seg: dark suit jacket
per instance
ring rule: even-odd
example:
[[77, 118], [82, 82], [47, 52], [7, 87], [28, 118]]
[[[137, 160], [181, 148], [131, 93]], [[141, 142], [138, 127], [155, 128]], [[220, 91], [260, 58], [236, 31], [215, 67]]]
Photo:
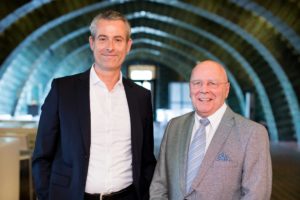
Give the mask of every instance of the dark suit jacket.
[[[50, 91], [42, 108], [42, 112], [38, 128], [35, 149], [33, 154], [32, 169], [35, 187], [38, 199], [69, 200], [83, 199], [87, 175], [89, 161], [91, 133], [90, 120], [89, 77], [90, 69], [83, 73], [54, 80]], [[130, 115], [131, 129], [132, 153], [133, 182], [139, 199], [148, 199], [148, 192], [156, 162], [153, 152], [153, 121], [151, 101], [151, 95], [149, 91], [135, 84], [130, 80], [123, 78], [123, 82], [128, 103]]]

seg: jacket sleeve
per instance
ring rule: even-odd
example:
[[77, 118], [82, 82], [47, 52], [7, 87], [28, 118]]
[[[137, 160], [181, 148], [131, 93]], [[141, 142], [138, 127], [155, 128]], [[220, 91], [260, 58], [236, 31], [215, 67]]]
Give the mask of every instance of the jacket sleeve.
[[33, 154], [32, 163], [32, 171], [35, 189], [38, 200], [44, 199], [48, 199], [49, 183], [51, 169], [57, 143], [60, 128], [58, 112], [58, 93], [57, 82], [55, 79], [52, 83], [51, 89], [42, 107], [42, 111], [40, 119], [36, 138], [35, 147]]
[[153, 127], [153, 115], [151, 99], [151, 93], [147, 91], [146, 102], [146, 117], [144, 129], [144, 133], [142, 159], [142, 175], [145, 183], [142, 190], [143, 190], [143, 198], [144, 200], [149, 199], [149, 189], [150, 185], [153, 175], [156, 163], [156, 160], [154, 154], [154, 148]]
[[260, 126], [256, 126], [251, 135], [248, 142], [246, 151], [245, 160], [243, 167], [242, 182], [242, 200], [250, 200], [254, 199], [269, 200], [271, 195], [272, 181], [272, 170], [269, 141], [267, 132], [264, 127], [259, 125]]
[[169, 123], [165, 130], [165, 132], [161, 143], [159, 156], [158, 160], [153, 177], [150, 188], [150, 200], [165, 200], [169, 199], [168, 196], [168, 185], [166, 163], [166, 156], [165, 158], [166, 152], [166, 148], [167, 138], [170, 122]]

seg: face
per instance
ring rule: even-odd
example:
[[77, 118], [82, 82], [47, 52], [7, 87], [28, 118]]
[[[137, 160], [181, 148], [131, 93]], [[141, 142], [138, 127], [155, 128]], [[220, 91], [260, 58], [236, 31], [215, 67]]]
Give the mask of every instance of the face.
[[130, 50], [132, 42], [132, 40], [127, 37], [127, 28], [124, 22], [120, 20], [99, 20], [97, 24], [97, 29], [95, 37], [90, 36], [89, 41], [91, 50], [93, 51], [93, 55], [95, 60], [95, 68], [105, 71], [109, 71], [120, 70], [122, 64], [127, 54]]
[[193, 69], [190, 81], [190, 96], [192, 100], [193, 105], [198, 115], [202, 117], [207, 117], [211, 115], [217, 111], [221, 107], [225, 101], [227, 97], [229, 92], [230, 86], [227, 79], [226, 73], [223, 67], [217, 63], [213, 61], [204, 61], [199, 64]]

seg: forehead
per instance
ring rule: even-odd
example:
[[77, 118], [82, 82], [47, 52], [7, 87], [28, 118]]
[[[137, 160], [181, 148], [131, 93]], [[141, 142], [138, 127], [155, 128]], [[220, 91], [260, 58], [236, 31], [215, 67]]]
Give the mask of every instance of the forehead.
[[217, 65], [212, 65], [205, 64], [207, 65], [203, 65], [199, 64], [201, 65], [196, 66], [193, 71], [192, 74], [191, 79], [194, 80], [224, 80], [226, 79], [226, 75], [224, 69], [221, 67]]
[[101, 34], [110, 35], [115, 35], [126, 36], [127, 32], [127, 28], [125, 23], [121, 20], [108, 20], [102, 19], [97, 22], [97, 35]]

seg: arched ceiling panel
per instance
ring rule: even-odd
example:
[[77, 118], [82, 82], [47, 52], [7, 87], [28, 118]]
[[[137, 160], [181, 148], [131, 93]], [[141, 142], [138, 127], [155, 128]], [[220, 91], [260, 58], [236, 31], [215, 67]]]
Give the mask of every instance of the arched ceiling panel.
[[[198, 7], [204, 8], [208, 11], [213, 11], [218, 15], [228, 19], [226, 22], [232, 30], [238, 34], [252, 45], [261, 56], [263, 56], [263, 60], [253, 65], [260, 74], [259, 74], [264, 83], [268, 83], [271, 79], [274, 82], [268, 85], [273, 86], [269, 89], [267, 89], [269, 95], [273, 102], [272, 106], [276, 115], [281, 116], [282, 113], [290, 113], [292, 119], [291, 121], [295, 126], [295, 130], [288, 129], [283, 127], [293, 126], [291, 124], [287, 125], [287, 121], [283, 120], [279, 121], [279, 128], [281, 132], [295, 132], [300, 139], [300, 124], [298, 123], [300, 119], [299, 104], [299, 97], [297, 98], [294, 88], [299, 92], [299, 84], [294, 80], [297, 75], [299, 78], [299, 70], [295, 70], [295, 65], [299, 67], [299, 53], [297, 57], [293, 56], [294, 52], [288, 46], [281, 38], [285, 36], [273, 27], [272, 21], [269, 21], [261, 16], [256, 15], [252, 13], [245, 15], [248, 12], [242, 11], [245, 16], [235, 15], [235, 13], [239, 13], [237, 7], [233, 6], [227, 1], [220, 2], [212, 1], [207, 2], [201, 1], [187, 1], [196, 7], [192, 7], [192, 9], [198, 9]], [[272, 94], [276, 93], [276, 91], [283, 91], [287, 102], [281, 101], [277, 99], [272, 99], [272, 97], [275, 98]], [[258, 32], [265, 37], [254, 38], [255, 34], [252, 30], [263, 30]], [[249, 49], [245, 48], [245, 44], [241, 45], [237, 43], [239, 47], [249, 51]], [[273, 72], [278, 77], [274, 79], [270, 76]], [[288, 54], [285, 52], [289, 52], [289, 59], [286, 59], [283, 55]], [[251, 62], [250, 57], [254, 60], [251, 53], [248, 61]], [[279, 9], [278, 4], [279, 0], [274, 2]], [[213, 19], [219, 20], [221, 18], [217, 17]], [[260, 29], [256, 29], [252, 27], [260, 27]], [[289, 12], [286, 8], [284, 12]], [[248, 24], [250, 24], [249, 28], [246, 28]], [[295, 84], [291, 84], [290, 79]], [[286, 103], [290, 106], [285, 107]], [[245, 1], [246, 3], [250, 3], [250, 1]], [[232, 40], [236, 42], [236, 38]], [[231, 44], [235, 47], [235, 43]], [[277, 109], [281, 106], [281, 110]], [[272, 71], [268, 70], [270, 67]], [[290, 80], [287, 76], [289, 74]], [[236, 22], [239, 26], [235, 25]], [[242, 50], [241, 52], [246, 55]], [[274, 46], [275, 43], [278, 46]]]
[[[32, 1], [25, 4], [21, 6], [9, 13], [1, 20], [0, 21], [0, 32], [2, 32], [4, 31], [19, 20], [20, 19], [30, 13], [42, 6], [42, 5], [50, 2], [50, 0], [40, 0], [38, 1]], [[13, 4], [11, 2], [10, 4], [2, 5], [0, 4], [2, 8], [5, 6], [9, 6]], [[6, 9], [1, 9], [1, 11], [4, 10]], [[16, 2], [18, 2], [17, 0]]]
[[[276, 127], [271, 108], [269, 100], [262, 83], [261, 82], [259, 78], [256, 74], [252, 69], [252, 68], [249, 64], [238, 52], [223, 41], [209, 34], [204, 31], [197, 29], [198, 30], [194, 30], [197, 34], [198, 32], [198, 37], [193, 37], [198, 39], [199, 35], [202, 38], [206, 38], [205, 40], [201, 40], [206, 42], [210, 40], [212, 41], [208, 44], [208, 47], [213, 45], [213, 43], [217, 44], [218, 48], [222, 48], [223, 50], [221, 54], [222, 55], [220, 55], [220, 51], [215, 52], [220, 56], [223, 56], [227, 57], [227, 59], [230, 58], [234, 57], [233, 61], [234, 60], [238, 61], [240, 63], [232, 66], [242, 66], [239, 68], [241, 68], [245, 71], [255, 84], [254, 83], [254, 88], [256, 88], [257, 92], [259, 95], [260, 101], [263, 102], [263, 108], [269, 128], [271, 133], [271, 136], [275, 141], [277, 137]], [[176, 49], [184, 49], [182, 46], [178, 47], [173, 42], [173, 48]], [[189, 47], [187, 52], [192, 55], [193, 53], [193, 48]], [[206, 45], [195, 41], [194, 43], [203, 47]], [[234, 71], [234, 69], [236, 69], [231, 66], [229, 66], [232, 70], [235, 75]], [[176, 21], [177, 26], [179, 26], [180, 22]], [[188, 39], [193, 43], [193, 40], [190, 38]], [[162, 26], [167, 27], [167, 23]], [[144, 34], [143, 37], [148, 37], [148, 36]], [[187, 29], [182, 32], [186, 33]], [[199, 50], [195, 51], [199, 53]], [[237, 77], [239, 76], [236, 73]], [[191, 35], [191, 33], [188, 34]]]
[[[218, 41], [219, 41], [220, 45], [223, 46], [225, 46], [232, 54], [234, 51], [235, 50], [231, 50], [231, 48], [223, 42], [221, 41], [220, 43], [219, 39], [212, 36], [208, 33], [202, 33], [200, 34], [204, 35], [210, 39], [215, 42]], [[182, 46], [174, 46], [175, 42], [173, 42], [173, 46], [172, 48], [170, 47], [169, 49], [174, 49], [177, 51], [186, 49]], [[55, 46], [59, 46], [57, 45], [62, 43], [61, 41], [53, 44], [49, 47], [50, 50], [51, 48], [53, 52], [57, 52], [55, 50]], [[47, 68], [43, 68], [42, 66], [48, 65], [47, 63], [45, 64], [38, 62], [40, 64], [38, 65], [40, 69], [47, 70]], [[46, 58], [43, 60], [49, 60], [53, 61], [52, 63], [52, 65], [57, 66], [53, 63], [55, 60], [56, 59], [49, 57], [51, 58]], [[250, 72], [250, 77], [253, 76], [255, 77], [255, 75], [251, 75], [254, 73], [252, 72], [250, 71], [251, 69], [251, 67], [248, 67], [248, 74]], [[241, 66], [247, 66], [244, 61], [240, 58], [236, 58], [236, 59], [241, 61], [244, 65]], [[183, 60], [189, 57], [189, 55], [184, 55], [182, 58], [181, 56], [181, 60]], [[32, 73], [32, 77], [40, 77], [38, 74], [34, 73]], [[150, 30], [145, 27], [144, 26], [144, 30], [139, 32], [146, 32]], [[163, 46], [163, 42], [162, 44], [157, 44], [158, 48], [162, 47]], [[192, 49], [194, 48], [188, 47], [186, 47], [187, 51]], [[43, 76], [47, 78], [44, 79], [46, 79], [50, 78], [50, 74], [47, 75], [49, 76]], [[236, 57], [242, 57], [237, 54], [239, 53], [235, 53]], [[30, 89], [30, 85], [34, 85], [38, 83], [33, 84], [31, 81], [29, 87]], [[199, 52], [199, 46], [197, 50], [197, 47], [195, 52]], [[47, 55], [53, 56], [48, 52], [47, 50]], [[258, 90], [259, 92], [263, 91], [265, 90], [259, 89]], [[265, 102], [268, 100], [264, 99], [263, 98], [263, 102]], [[269, 109], [265, 109], [267, 113], [271, 112], [266, 110], [268, 110]], [[20, 100], [20, 102], [24, 103], [24, 100]], [[25, 105], [23, 105], [22, 110], [24, 110]], [[269, 126], [272, 127], [272, 126], [273, 121]], [[152, 32], [159, 32], [157, 31], [153, 31], [153, 29], [152, 28]], [[137, 17], [140, 16], [135, 14], [136, 18]], [[65, 36], [65, 37], [69, 38], [71, 36]], [[62, 41], [67, 40], [65, 39], [61, 39]], [[76, 35], [73, 33], [69, 35]], [[153, 43], [159, 43], [157, 42], [153, 41]], [[86, 31], [80, 31], [83, 33]], [[259, 95], [262, 96], [267, 96], [265, 95]], [[68, 53], [68, 51], [64, 52], [67, 53]], [[190, 50], [189, 53], [190, 54], [191, 54]], [[258, 84], [256, 85], [260, 85], [262, 84]], [[140, 30], [142, 29], [140, 28], [139, 28]], [[135, 37], [134, 34], [133, 37]], [[178, 39], [178, 38], [179, 37], [175, 38]], [[84, 40], [83, 44], [85, 42]], [[64, 57], [64, 55], [61, 56]], [[190, 65], [193, 66], [193, 64]], [[34, 81], [37, 82], [37, 81], [38, 80]], [[25, 98], [25, 96], [22, 97]], [[270, 120], [268, 121], [267, 119], [268, 123]], [[24, 92], [26, 91], [25, 89]], [[268, 115], [271, 116], [273, 115]]]
[[[176, 60], [173, 55], [167, 55], [163, 54], [162, 55], [160, 51], [153, 50], [146, 48], [137, 48], [139, 49], [134, 49], [131, 51], [127, 57], [125, 64], [126, 66], [126, 63], [130, 63], [136, 61], [138, 57], [138, 60], [155, 60], [156, 65], [161, 65], [166, 66], [171, 69], [177, 71], [178, 74], [183, 72], [177, 70], [181, 68], [186, 69], [186, 71], [191, 71], [191, 66], [186, 63], [182, 63], [181, 60]], [[230, 93], [228, 99], [227, 99], [230, 105], [236, 108], [236, 106], [240, 106], [241, 108], [239, 109], [243, 109], [243, 102], [237, 101], [235, 100], [240, 98], [236, 96], [240, 89], [238, 85], [236, 83], [233, 77], [229, 71], [229, 79], [231, 83], [232, 88]], [[185, 80], [189, 80], [189, 74], [186, 74], [184, 77]], [[217, 61], [217, 58], [212, 55], [208, 56], [211, 58], [215, 58]], [[181, 66], [179, 67], [175, 67], [174, 69], [174, 66]], [[203, 54], [207, 54], [207, 52], [205, 53]]]
[[[131, 59], [140, 59], [139, 49], [150, 48], [164, 57], [170, 57], [171, 49], [178, 53], [187, 51], [193, 57], [202, 59], [207, 52], [220, 60], [227, 67], [243, 90], [249, 90], [255, 92], [258, 96], [261, 106], [264, 110], [263, 114], [268, 123], [269, 128], [279, 130], [281, 136], [294, 131], [300, 139], [300, 126], [298, 122], [300, 117], [297, 93], [300, 93], [300, 83], [297, 79], [300, 70], [296, 68], [299, 64], [298, 39], [298, 29], [284, 29], [285, 25], [290, 26], [297, 23], [289, 17], [288, 12], [280, 8], [278, 1], [272, 5], [259, 0], [255, 1], [243, 0], [244, 1], [226, 0], [196, 1], [108, 1], [92, 4], [93, 0], [86, 3], [77, 3], [71, 1], [64, 10], [61, 5], [66, 2], [50, 2], [20, 19], [18, 23], [40, 15], [36, 13], [53, 11], [53, 8], [61, 7], [57, 14], [53, 13], [46, 19], [44, 15], [42, 21], [36, 20], [36, 24], [49, 20], [48, 26], [44, 26], [38, 31], [44, 30], [43, 35], [35, 35], [36, 32], [26, 39], [27, 45], [23, 42], [2, 65], [0, 71], [0, 88], [10, 88], [12, 93], [5, 91], [14, 101], [1, 99], [0, 104], [16, 107], [18, 101], [15, 97], [22, 93], [20, 89], [25, 82], [27, 77], [35, 73], [36, 59], [60, 38], [67, 37], [68, 33], [86, 26], [90, 23], [91, 18], [102, 9], [113, 8], [121, 11], [128, 16], [133, 26], [142, 29], [132, 36], [136, 40], [141, 42], [132, 50], [137, 52], [131, 55]], [[155, 29], [168, 34], [168, 38], [154, 33]], [[45, 76], [51, 77], [63, 70], [57, 69]], [[0, 39], [8, 32], [12, 33], [10, 28], [6, 28], [5, 33], [0, 34]], [[79, 43], [72, 46], [79, 49], [83, 43]], [[54, 65], [61, 62], [53, 60], [48, 63]], [[187, 42], [195, 44], [193, 49]], [[158, 61], [158, 57], [153, 57], [153, 61]], [[300, 10], [293, 8], [293, 13]], [[175, 38], [182, 38], [182, 40], [175, 41]], [[4, 86], [7, 80], [10, 85]], [[188, 58], [184, 56], [181, 62]], [[291, 6], [290, 2], [284, 6]], [[26, 29], [25, 34], [31, 32]], [[15, 70], [20, 72], [17, 76]], [[203, 48], [205, 51], [198, 51]], [[149, 29], [143, 31], [145, 27]], [[66, 55], [66, 51], [61, 54]], [[28, 81], [27, 85], [32, 84]]]
[[20, 93], [17, 103], [16, 110], [14, 111], [15, 115], [20, 114], [26, 112], [28, 102], [26, 102], [27, 98], [27, 95], [31, 93], [32, 88], [39, 87], [44, 89], [45, 83], [52, 79], [54, 74], [60, 69], [59, 63], [67, 57], [67, 55], [79, 46], [86, 44], [88, 36], [86, 28], [82, 28], [69, 34], [61, 38], [49, 46], [49, 47], [39, 54], [32, 64], [30, 64], [31, 68], [31, 72], [28, 76], [26, 82], [23, 83], [21, 87], [19, 87]]
[[[192, 70], [191, 66], [194, 66], [198, 60], [202, 57], [207, 59], [211, 59], [218, 60], [218, 58], [210, 53], [204, 50], [198, 51], [198, 53], [194, 55], [190, 54], [190, 52], [188, 51], [179, 51], [175, 48], [172, 46], [167, 45], [158, 43], [154, 41], [152, 41], [148, 39], [136, 39], [134, 43], [133, 48], [134, 52], [137, 52], [142, 49], [150, 49], [155, 52], [155, 51], [159, 51], [161, 56], [169, 55], [167, 56], [172, 57], [175, 62], [174, 66], [169, 63], [164, 63], [164, 65], [175, 71], [179, 74], [183, 74], [186, 81], [188, 81], [190, 76], [191, 70]], [[238, 111], [244, 111], [245, 107], [244, 97], [242, 94], [241, 89], [231, 72], [228, 69], [228, 77], [237, 99], [238, 99], [238, 105], [235, 105], [239, 107]], [[179, 65], [175, 63], [179, 61], [185, 63], [185, 66], [177, 66]], [[182, 57], [187, 58], [191, 59], [188, 61], [183, 60]], [[162, 52], [161, 49], [164, 49], [170, 52]], [[145, 59], [145, 55], [144, 57], [138, 57], [141, 59]], [[178, 48], [181, 49], [185, 49], [183, 48]], [[131, 57], [133, 57], [131, 53]], [[137, 53], [133, 54], [134, 55]]]
[[[196, 44], [184, 38], [179, 37], [172, 34], [151, 28], [143, 26], [140, 27], [134, 27], [132, 30], [133, 35], [132, 35], [134, 43], [133, 47], [135, 47], [135, 43], [138, 41], [134, 38], [151, 38], [151, 39], [156, 41], [160, 41], [166, 44], [172, 45], [172, 48], [176, 49], [180, 49], [183, 51], [189, 52], [189, 54], [194, 55], [195, 62], [199, 60], [203, 60], [209, 58], [215, 60], [219, 60], [219, 62], [223, 62], [220, 60], [205, 49], [201, 47], [201, 44]], [[239, 85], [237, 81], [230, 71], [228, 69], [228, 75], [230, 79], [230, 81], [235, 88], [236, 96], [237, 96], [240, 107], [240, 111], [245, 114], [245, 111], [244, 96]], [[178, 66], [176, 65], [174, 66], [170, 66], [176, 68]], [[180, 46], [176, 45], [179, 42]], [[190, 68], [186, 70], [190, 71]], [[139, 39], [137, 40], [141, 40], [143, 39]]]
[[[188, 28], [193, 30], [194, 31], [198, 30], [197, 29], [191, 26], [188, 26], [188, 25], [181, 22], [180, 24], [185, 28]], [[180, 22], [180, 21], [174, 19], [168, 18], [168, 20], [166, 21], [174, 22], [172, 23], [177, 22], [175, 23]], [[165, 21], [164, 19], [166, 18], [163, 16], [155, 16], [157, 19], [158, 21], [161, 17], [163, 20], [161, 21]], [[138, 15], [140, 14], [138, 13], [133, 14], [133, 16], [139, 16], [144, 17], [144, 12], [142, 12], [142, 15]], [[149, 18], [153, 18], [154, 15], [150, 13], [149, 14], [146, 13], [145, 17], [146, 16], [150, 15], [151, 17]], [[55, 20], [59, 22], [58, 24], [64, 24], [63, 21], [64, 20]], [[48, 26], [53, 26], [51, 25], [54, 23], [50, 23], [50, 25], [48, 23]], [[67, 17], [66, 17], [67, 19], [69, 18]], [[49, 42], [48, 39], [47, 42]], [[179, 30], [178, 27], [177, 29]], [[270, 116], [272, 116], [271, 114]], [[270, 127], [272, 127], [271, 125]], [[130, 20], [130, 17], [129, 18]]]

